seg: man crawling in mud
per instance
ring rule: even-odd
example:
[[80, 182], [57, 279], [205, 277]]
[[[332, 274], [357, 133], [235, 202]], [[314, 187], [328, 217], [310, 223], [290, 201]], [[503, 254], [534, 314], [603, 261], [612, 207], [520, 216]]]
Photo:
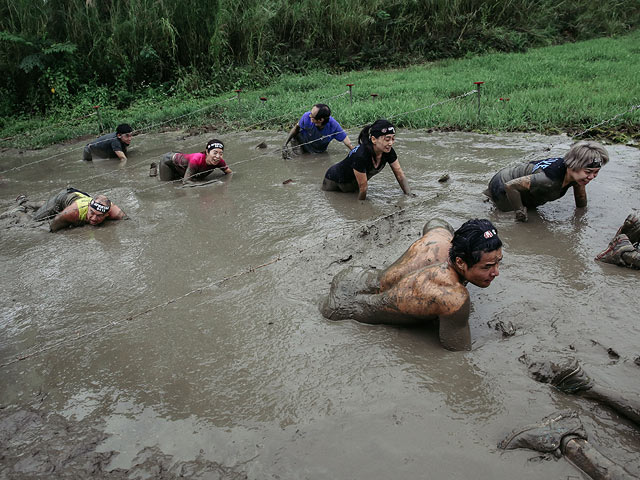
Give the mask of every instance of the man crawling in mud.
[[487, 288], [499, 273], [499, 264], [502, 259], [501, 241], [493, 224], [489, 220], [477, 219], [466, 221], [456, 232], [445, 220], [433, 219], [425, 225], [422, 237], [411, 245], [397, 261], [380, 273], [359, 267], [350, 267], [337, 274], [332, 281], [329, 295], [322, 307], [322, 314], [330, 320], [353, 319], [363, 323], [410, 326], [422, 324], [426, 321], [439, 319], [439, 336], [441, 344], [449, 350], [471, 350], [471, 338], [469, 326], [470, 300], [466, 286], [469, 282], [482, 288]]
[[[119, 207], [114, 204], [104, 195], [91, 196], [74, 188], [70, 187], [61, 191], [36, 210], [33, 216], [33, 220], [37, 221], [50, 220], [50, 231], [54, 232], [69, 227], [87, 224], [96, 226], [107, 220], [118, 220], [123, 219], [127, 216]], [[24, 196], [19, 202], [30, 204]]]

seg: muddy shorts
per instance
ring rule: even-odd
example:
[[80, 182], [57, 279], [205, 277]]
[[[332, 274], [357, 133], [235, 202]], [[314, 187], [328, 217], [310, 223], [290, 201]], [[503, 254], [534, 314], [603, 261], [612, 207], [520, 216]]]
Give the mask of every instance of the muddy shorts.
[[163, 181], [170, 181], [177, 180], [183, 178], [184, 174], [179, 172], [176, 166], [173, 161], [173, 157], [177, 154], [173, 152], [169, 152], [164, 154], [161, 161], [159, 165], [159, 179]]
[[87, 196], [91, 196], [72, 187], [68, 187], [51, 198], [41, 207], [35, 212], [33, 219], [36, 221], [40, 221], [54, 217], [74, 202], [78, 198], [79, 194], [83, 194]]

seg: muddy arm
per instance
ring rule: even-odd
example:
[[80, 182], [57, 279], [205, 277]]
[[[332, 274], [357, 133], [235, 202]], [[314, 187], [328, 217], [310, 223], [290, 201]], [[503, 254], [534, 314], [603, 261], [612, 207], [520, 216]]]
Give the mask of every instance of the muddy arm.
[[283, 143], [283, 147], [286, 147], [291, 140], [299, 133], [300, 129], [300, 128], [299, 124], [296, 124], [291, 130], [284, 144]]
[[125, 212], [115, 204], [112, 204], [110, 209], [109, 212], [108, 219], [113, 220], [119, 220], [123, 219], [128, 218]]
[[353, 171], [358, 184], [359, 190], [358, 200], [365, 200], [366, 198], [368, 187], [368, 181], [366, 173], [360, 172], [354, 169]]
[[411, 194], [410, 189], [408, 182], [400, 165], [399, 161], [396, 161], [390, 164], [390, 166], [395, 176], [397, 181], [404, 193], [407, 195]]
[[64, 210], [54, 217], [50, 224], [50, 231], [53, 232], [66, 228], [77, 223], [79, 218], [79, 213], [77, 205], [75, 203], [64, 209]]
[[577, 184], [573, 186], [573, 190], [576, 207], [583, 208], [587, 206], [587, 198], [586, 189], [584, 185], [579, 185]]
[[469, 325], [470, 305], [469, 297], [467, 297], [462, 307], [453, 313], [439, 316], [439, 335], [440, 341], [443, 347], [451, 351], [471, 350], [471, 338]]
[[516, 220], [526, 222], [528, 219], [526, 207], [523, 206], [521, 195], [521, 192], [529, 191], [531, 186], [531, 175], [517, 178], [505, 183], [505, 192], [508, 199], [515, 212]]

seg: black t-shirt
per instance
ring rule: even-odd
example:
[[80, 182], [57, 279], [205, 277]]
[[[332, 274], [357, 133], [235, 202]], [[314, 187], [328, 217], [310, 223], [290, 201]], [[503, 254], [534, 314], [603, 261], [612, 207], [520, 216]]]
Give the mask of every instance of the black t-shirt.
[[379, 167], [374, 169], [372, 156], [364, 146], [359, 145], [352, 149], [344, 160], [334, 165], [327, 170], [324, 177], [337, 183], [350, 183], [357, 182], [355, 177], [354, 170], [366, 174], [368, 179], [380, 172], [387, 163], [392, 165], [397, 159], [397, 155], [393, 147], [389, 153], [383, 152]]
[[491, 193], [494, 199], [506, 196], [504, 184], [516, 178], [531, 175], [530, 189], [520, 193], [523, 205], [527, 207], [536, 207], [564, 196], [569, 187], [574, 186], [574, 181], [563, 187], [563, 183], [567, 168], [563, 158], [550, 158], [542, 160], [534, 161], [504, 168], [499, 171], [490, 182]]

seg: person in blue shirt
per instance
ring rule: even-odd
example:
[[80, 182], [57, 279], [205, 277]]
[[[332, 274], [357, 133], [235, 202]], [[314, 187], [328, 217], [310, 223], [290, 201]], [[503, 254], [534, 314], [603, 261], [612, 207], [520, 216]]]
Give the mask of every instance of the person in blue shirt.
[[291, 143], [292, 148], [295, 154], [306, 153], [322, 153], [326, 151], [330, 141], [334, 139], [342, 142], [349, 150], [354, 149], [347, 134], [337, 121], [332, 117], [330, 108], [324, 104], [315, 104], [311, 110], [302, 115], [298, 123], [291, 130], [283, 146], [282, 150], [284, 158], [290, 158], [290, 150], [287, 144]]

